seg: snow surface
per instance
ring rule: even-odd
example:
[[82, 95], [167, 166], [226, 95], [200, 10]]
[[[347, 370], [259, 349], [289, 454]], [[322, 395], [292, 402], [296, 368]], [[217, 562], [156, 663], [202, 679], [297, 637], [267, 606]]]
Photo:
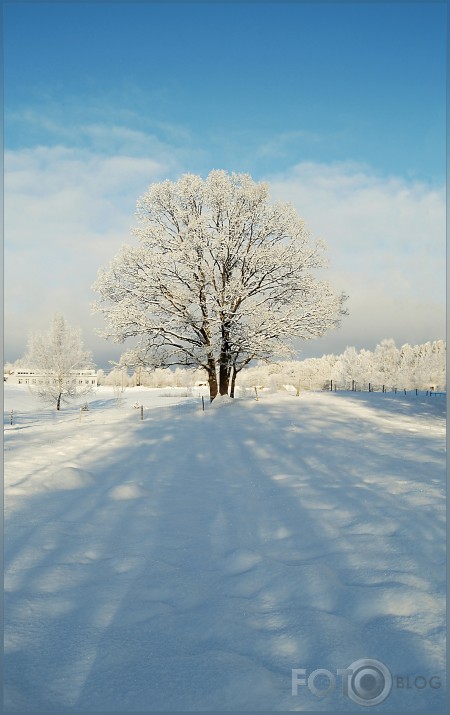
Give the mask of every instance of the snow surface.
[[[363, 709], [343, 693], [339, 675], [334, 690], [321, 698], [302, 685], [292, 696], [291, 669], [336, 671], [362, 658], [377, 659], [389, 667], [395, 682], [389, 697], [371, 711], [437, 711], [445, 708], [445, 397], [364, 393], [260, 394], [258, 401], [251, 397], [202, 406], [199, 395], [183, 398], [187, 391], [129, 388], [117, 401], [111, 388], [99, 388], [90, 401], [90, 411], [41, 409], [25, 388], [5, 386], [5, 707], [7, 711], [291, 711], [302, 710], [359, 711]], [[442, 678], [442, 688], [430, 687], [432, 675]], [[145, 405], [143, 421], [135, 404]]]

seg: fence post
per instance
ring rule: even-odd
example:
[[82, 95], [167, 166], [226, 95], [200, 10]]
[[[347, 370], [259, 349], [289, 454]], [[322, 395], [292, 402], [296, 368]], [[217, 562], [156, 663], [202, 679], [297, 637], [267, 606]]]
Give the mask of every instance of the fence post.
[[331, 378], [330, 383], [330, 391], [333, 391], [333, 381]]
[[371, 385], [369, 381], [368, 388], [369, 394], [371, 391]]
[[203, 412], [205, 408], [204, 405], [204, 397], [203, 395], [201, 396], [202, 402], [202, 410]]
[[257, 402], [258, 400], [258, 395], [257, 388], [255, 385], [254, 387], [256, 399]]
[[10, 424], [13, 425], [13, 409], [11, 409], [10, 414]]
[[144, 409], [142, 404], [140, 407], [140, 412], [141, 420], [143, 420], [143, 411]]

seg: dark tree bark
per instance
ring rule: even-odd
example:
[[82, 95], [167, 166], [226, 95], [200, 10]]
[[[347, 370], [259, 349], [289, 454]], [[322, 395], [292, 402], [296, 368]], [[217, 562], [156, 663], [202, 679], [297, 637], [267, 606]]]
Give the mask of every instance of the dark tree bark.
[[235, 386], [237, 374], [237, 371], [235, 366], [233, 366], [232, 371], [230, 389], [230, 397], [234, 398], [235, 394]]
[[229, 366], [225, 363], [221, 363], [219, 369], [219, 391], [220, 395], [228, 395], [229, 384], [230, 374], [230, 370]]
[[216, 366], [214, 358], [210, 357], [208, 360], [208, 366], [207, 370], [209, 387], [210, 393], [210, 401], [212, 402], [218, 394], [218, 388], [216, 372]]
[[219, 360], [219, 391], [220, 395], [228, 395], [230, 377], [231, 375], [230, 354], [229, 331], [228, 325], [224, 325], [222, 328], [222, 339], [221, 350]]

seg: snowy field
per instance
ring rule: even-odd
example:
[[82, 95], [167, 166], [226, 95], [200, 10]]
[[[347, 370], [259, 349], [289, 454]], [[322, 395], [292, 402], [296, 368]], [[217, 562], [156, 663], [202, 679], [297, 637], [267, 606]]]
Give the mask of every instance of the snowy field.
[[[5, 387], [5, 648], [4, 685], [7, 711], [81, 712], [180, 711], [368, 711], [354, 700], [366, 692], [363, 681], [336, 672], [362, 659], [376, 659], [390, 669], [392, 692], [370, 711], [442, 711], [445, 706], [445, 397], [364, 393], [268, 394], [214, 403], [202, 411], [200, 398], [175, 390], [127, 389], [118, 402], [111, 388], [99, 388], [91, 398], [89, 411], [39, 409], [24, 387]], [[389, 674], [376, 692], [388, 693]], [[144, 404], [143, 421], [134, 403]], [[366, 685], [374, 666], [366, 665]]]

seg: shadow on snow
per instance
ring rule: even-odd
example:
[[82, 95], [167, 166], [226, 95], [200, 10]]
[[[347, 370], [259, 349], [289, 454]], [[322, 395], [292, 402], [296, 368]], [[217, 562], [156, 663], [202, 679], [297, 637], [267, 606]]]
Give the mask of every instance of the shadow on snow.
[[[139, 424], [130, 417], [115, 425], [117, 436], [109, 445], [83, 448], [84, 434], [101, 428], [87, 423], [80, 426], [79, 464], [96, 478], [93, 486], [62, 492], [45, 492], [31, 495], [6, 526], [5, 568], [7, 575], [5, 613], [12, 644], [5, 658], [5, 677], [10, 709], [115, 711], [196, 710], [321, 710], [353, 708], [338, 689], [322, 700], [305, 691], [298, 699], [291, 696], [291, 669], [344, 668], [360, 657], [378, 658], [398, 673], [432, 672], [443, 667], [439, 645], [444, 625], [436, 597], [444, 593], [443, 577], [445, 517], [442, 501], [442, 454], [421, 435], [389, 436], [368, 419], [355, 425], [337, 403], [333, 409], [321, 402], [311, 408], [288, 398], [277, 405], [244, 401], [215, 410], [165, 408]], [[442, 692], [428, 693], [417, 702], [417, 693], [395, 694], [377, 710], [399, 706], [414, 709], [442, 706]]]

